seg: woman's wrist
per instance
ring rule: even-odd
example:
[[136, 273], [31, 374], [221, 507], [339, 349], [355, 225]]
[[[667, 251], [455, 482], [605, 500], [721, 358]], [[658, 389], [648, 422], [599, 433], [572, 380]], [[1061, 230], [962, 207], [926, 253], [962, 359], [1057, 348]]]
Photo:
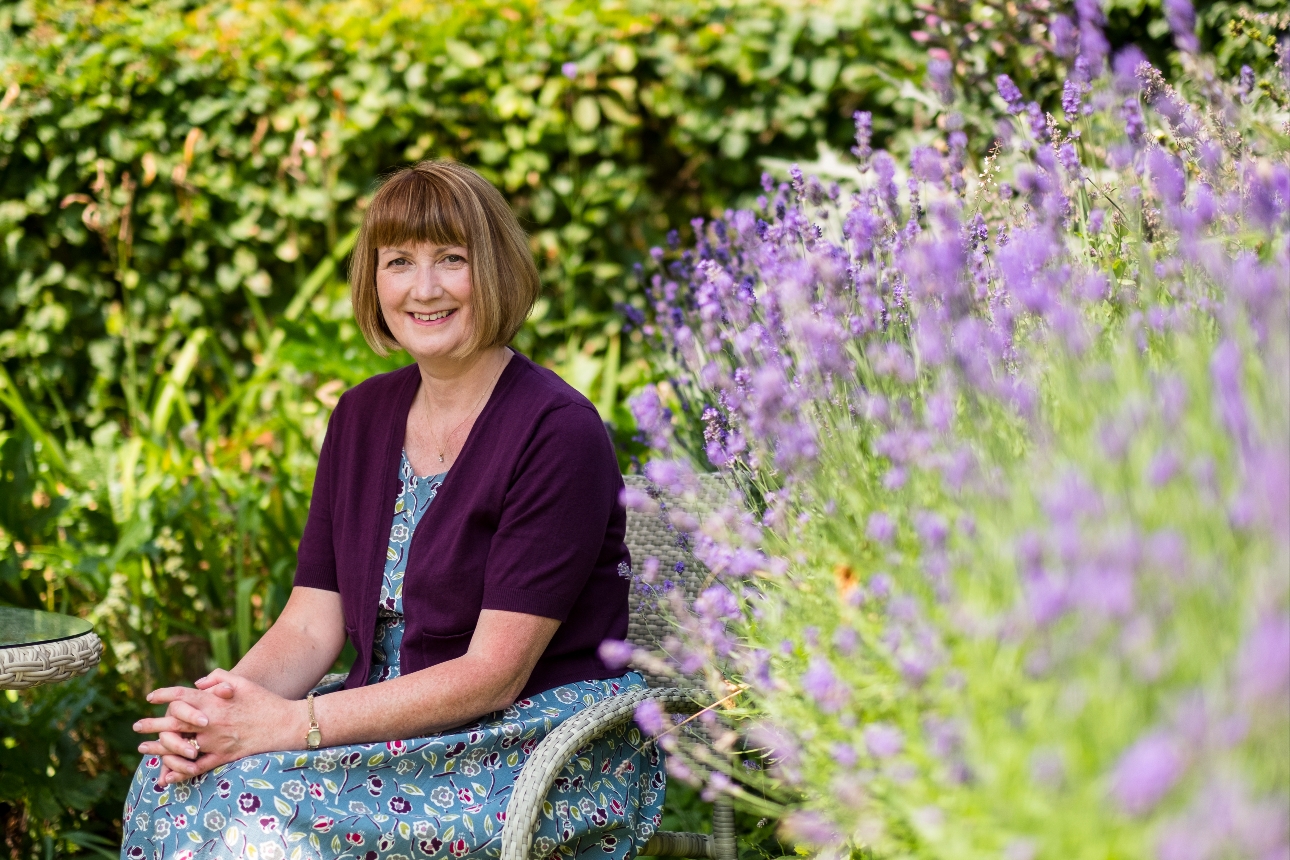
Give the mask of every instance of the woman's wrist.
[[[290, 718], [283, 721], [284, 725], [281, 750], [301, 750], [307, 748], [306, 740], [310, 725], [307, 702], [303, 700], [288, 701]], [[315, 710], [317, 706], [317, 700], [315, 700]]]

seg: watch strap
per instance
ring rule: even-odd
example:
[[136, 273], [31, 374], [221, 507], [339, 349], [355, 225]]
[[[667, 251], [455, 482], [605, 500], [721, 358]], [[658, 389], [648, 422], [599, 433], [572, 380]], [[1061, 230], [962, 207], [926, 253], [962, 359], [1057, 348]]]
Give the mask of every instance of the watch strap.
[[306, 748], [310, 750], [317, 750], [321, 744], [321, 735], [320, 728], [315, 715], [313, 699], [315, 694], [311, 691], [306, 698], [308, 711], [309, 723], [309, 728], [306, 737]]

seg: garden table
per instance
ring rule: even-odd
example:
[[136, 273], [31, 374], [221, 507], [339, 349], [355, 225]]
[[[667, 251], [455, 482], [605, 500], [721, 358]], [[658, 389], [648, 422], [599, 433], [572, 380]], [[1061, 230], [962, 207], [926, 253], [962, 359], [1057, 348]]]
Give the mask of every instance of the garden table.
[[46, 683], [62, 681], [86, 672], [98, 664], [104, 646], [88, 621], [64, 614], [0, 606], [0, 689], [20, 690]]

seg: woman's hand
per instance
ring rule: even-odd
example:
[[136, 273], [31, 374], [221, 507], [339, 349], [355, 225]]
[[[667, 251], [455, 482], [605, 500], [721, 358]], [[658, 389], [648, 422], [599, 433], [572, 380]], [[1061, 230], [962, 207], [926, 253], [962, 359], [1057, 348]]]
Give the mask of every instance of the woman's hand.
[[[141, 743], [138, 748], [140, 754], [162, 756], [162, 767], [159, 782], [162, 786], [179, 780], [178, 774], [192, 775], [197, 772], [190, 760], [196, 759], [199, 753], [192, 740], [196, 732], [208, 725], [209, 720], [200, 710], [187, 702], [180, 701], [171, 703], [165, 716], [160, 718], [147, 718], [137, 721], [132, 728], [138, 733], [158, 733], [158, 740]], [[212, 692], [226, 698], [232, 695], [232, 687], [226, 687]], [[146, 696], [149, 702], [160, 701], [153, 697], [160, 691], [154, 691]]]
[[147, 697], [150, 702], [169, 704], [166, 716], [136, 722], [135, 731], [159, 734], [157, 741], [140, 744], [140, 752], [162, 756], [163, 771], [160, 784], [172, 784], [204, 773], [218, 766], [255, 753], [301, 748], [307, 729], [304, 703], [283, 699], [253, 682], [222, 670], [217, 670], [198, 682], [197, 688], [173, 687], [156, 690]]

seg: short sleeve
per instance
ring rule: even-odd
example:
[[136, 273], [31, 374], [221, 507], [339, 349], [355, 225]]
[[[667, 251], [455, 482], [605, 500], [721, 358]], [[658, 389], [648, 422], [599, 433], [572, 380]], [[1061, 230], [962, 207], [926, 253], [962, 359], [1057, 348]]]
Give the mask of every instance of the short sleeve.
[[330, 417], [320, 454], [306, 523], [297, 552], [297, 567], [294, 579], [294, 586], [338, 591], [332, 518], [334, 473], [345, 399], [343, 395]]
[[598, 414], [592, 407], [575, 403], [556, 408], [541, 419], [530, 443], [519, 459], [514, 477], [507, 491], [486, 564], [482, 608], [526, 613], [565, 621], [591, 575], [602, 550], [621, 481], [612, 443]]

